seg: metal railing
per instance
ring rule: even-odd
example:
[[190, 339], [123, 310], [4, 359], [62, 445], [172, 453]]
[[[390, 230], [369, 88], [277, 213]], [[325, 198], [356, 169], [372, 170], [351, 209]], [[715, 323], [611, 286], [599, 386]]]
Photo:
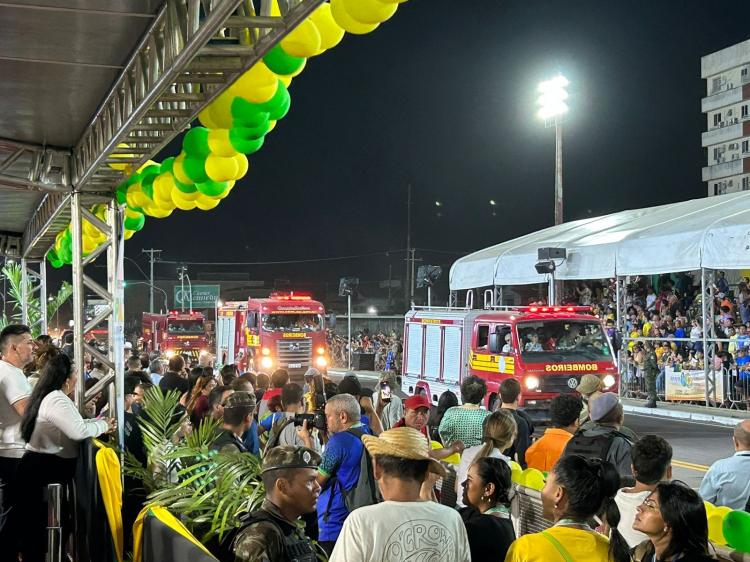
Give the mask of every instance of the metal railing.
[[62, 541], [63, 537], [62, 526], [62, 514], [63, 486], [57, 483], [47, 485], [47, 562], [62, 562]]

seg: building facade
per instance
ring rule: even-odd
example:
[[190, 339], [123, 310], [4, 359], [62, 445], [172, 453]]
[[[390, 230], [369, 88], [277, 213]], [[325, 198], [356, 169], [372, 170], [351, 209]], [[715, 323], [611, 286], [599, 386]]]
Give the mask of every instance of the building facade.
[[702, 133], [702, 145], [707, 151], [707, 164], [702, 170], [702, 180], [707, 183], [707, 196], [719, 195], [750, 189], [750, 39], [705, 56], [701, 60], [701, 78], [706, 80], [706, 95], [701, 102], [702, 110], [707, 120], [707, 130]]

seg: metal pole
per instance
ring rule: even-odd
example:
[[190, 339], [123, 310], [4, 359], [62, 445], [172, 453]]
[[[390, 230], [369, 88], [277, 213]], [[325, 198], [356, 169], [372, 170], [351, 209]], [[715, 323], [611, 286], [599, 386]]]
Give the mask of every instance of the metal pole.
[[107, 215], [110, 230], [111, 242], [107, 252], [107, 267], [108, 287], [112, 300], [112, 313], [109, 319], [109, 359], [113, 363], [115, 379], [113, 387], [110, 387], [110, 407], [117, 420], [118, 436], [120, 446], [124, 447], [125, 414], [124, 409], [124, 379], [125, 367], [123, 359], [124, 353], [124, 252], [123, 219], [120, 208], [115, 200], [109, 203]]
[[555, 301], [556, 297], [555, 292], [555, 283], [556, 285], [555, 279], [554, 272], [550, 272], [548, 275], [548, 295], [547, 297], [548, 305], [551, 306], [555, 305]]
[[62, 485], [58, 483], [47, 485], [47, 495], [48, 499], [47, 508], [47, 562], [61, 562], [62, 558], [62, 532], [61, 515], [62, 493]]
[[415, 248], [411, 248], [411, 266], [410, 289], [410, 303], [414, 303], [415, 279]]
[[154, 285], [153, 287], [154, 279], [154, 268], [153, 249], [150, 255], [150, 286], [149, 305], [149, 309], [150, 313], [154, 313]]
[[563, 187], [562, 164], [562, 125], [557, 118], [555, 121], [555, 137], [556, 141], [555, 146], [555, 225], [563, 224]]
[[192, 303], [192, 286], [191, 281], [189, 277], [186, 273], [185, 277], [187, 278], [189, 289], [188, 288], [189, 294], [189, 311], [192, 315], [193, 310]]
[[352, 317], [351, 296], [351, 292], [347, 295], [348, 311], [347, 323], [348, 343], [348, 370], [351, 370], [352, 360], [352, 350], [351, 327]]
[[431, 286], [428, 285], [427, 290], [427, 306], [430, 307], [431, 307]]
[[28, 300], [30, 295], [28, 290], [29, 278], [27, 268], [27, 262], [25, 258], [21, 258], [21, 289], [22, 297], [21, 302], [22, 316], [21, 323], [25, 325], [29, 325], [29, 311]]
[[406, 251], [406, 274], [404, 288], [404, 292], [407, 309], [410, 303], [407, 294], [408, 288], [411, 286], [410, 281], [410, 275], [411, 267], [409, 262], [411, 249], [411, 195], [412, 185], [408, 183], [407, 198], [407, 228]]
[[84, 321], [83, 312], [85, 300], [83, 278], [82, 231], [81, 202], [79, 191], [74, 191], [71, 198], [72, 248], [72, 277], [73, 299], [73, 311], [74, 361], [78, 374], [75, 392], [75, 402], [80, 412], [84, 413], [85, 403], [84, 349], [83, 332]]
[[46, 261], [44, 257], [40, 261], [39, 273], [40, 289], [39, 302], [40, 300], [40, 334], [48, 334], [47, 288], [46, 267]]

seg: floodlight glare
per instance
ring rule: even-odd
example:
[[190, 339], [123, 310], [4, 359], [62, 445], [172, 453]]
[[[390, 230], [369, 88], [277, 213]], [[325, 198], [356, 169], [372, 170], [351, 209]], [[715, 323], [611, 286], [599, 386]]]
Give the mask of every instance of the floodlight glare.
[[546, 120], [552, 119], [567, 112], [568, 107], [565, 101], [568, 97], [568, 92], [564, 89], [569, 85], [569, 81], [561, 74], [551, 79], [540, 83], [538, 87], [539, 96], [538, 101], [540, 108], [538, 112], [539, 118]]

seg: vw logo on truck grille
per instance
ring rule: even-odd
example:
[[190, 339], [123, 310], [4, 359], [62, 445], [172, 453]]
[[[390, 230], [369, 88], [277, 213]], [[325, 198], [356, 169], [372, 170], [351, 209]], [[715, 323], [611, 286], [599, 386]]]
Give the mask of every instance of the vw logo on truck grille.
[[574, 389], [578, 386], [579, 382], [578, 381], [575, 377], [572, 377], [568, 379], [567, 384], [569, 388]]

